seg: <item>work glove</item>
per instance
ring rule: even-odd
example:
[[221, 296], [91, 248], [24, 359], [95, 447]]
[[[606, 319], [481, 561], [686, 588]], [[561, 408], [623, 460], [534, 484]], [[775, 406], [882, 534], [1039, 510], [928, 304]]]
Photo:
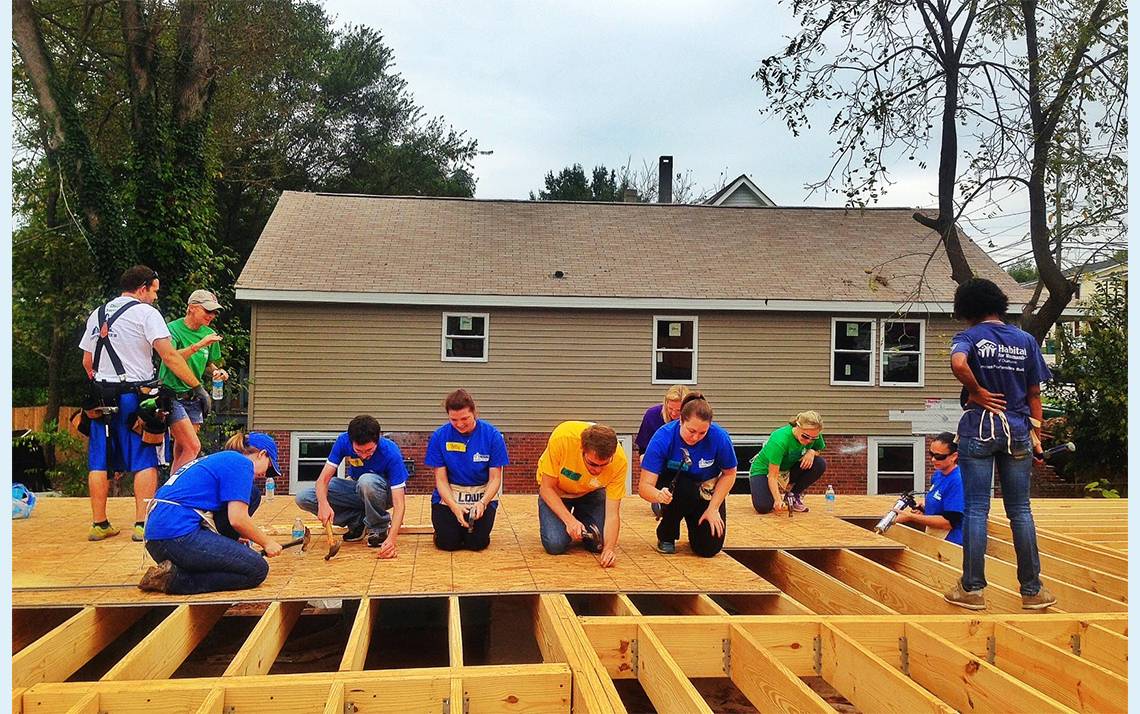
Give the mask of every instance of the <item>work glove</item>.
[[211, 396], [205, 389], [203, 385], [199, 384], [193, 391], [196, 398], [200, 406], [203, 417], [208, 416], [211, 410]]

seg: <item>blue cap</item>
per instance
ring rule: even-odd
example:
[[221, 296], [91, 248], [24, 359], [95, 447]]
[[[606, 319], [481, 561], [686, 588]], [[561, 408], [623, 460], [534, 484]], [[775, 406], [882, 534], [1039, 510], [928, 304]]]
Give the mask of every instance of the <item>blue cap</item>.
[[266, 434], [261, 432], [252, 432], [247, 435], [247, 440], [250, 446], [266, 451], [271, 463], [272, 468], [276, 477], [281, 477], [281, 472], [278, 463], [278, 451], [277, 446], [273, 438]]

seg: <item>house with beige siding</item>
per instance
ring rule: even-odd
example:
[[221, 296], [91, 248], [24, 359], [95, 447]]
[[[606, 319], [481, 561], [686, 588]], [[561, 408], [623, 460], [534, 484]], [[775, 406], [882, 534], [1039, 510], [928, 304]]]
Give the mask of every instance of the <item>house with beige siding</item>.
[[[482, 416], [503, 430], [510, 454], [506, 491], [533, 492], [535, 466], [550, 431], [562, 420], [586, 419], [614, 426], [630, 453], [643, 411], [676, 382], [701, 388], [736, 445], [741, 464], [740, 490], [747, 491], [746, 465], [771, 432], [800, 410], [815, 409], [824, 416], [828, 481], [845, 493], [896, 492], [925, 485], [927, 437], [957, 423], [959, 389], [948, 368], [949, 340], [958, 327], [951, 317], [954, 286], [936, 235], [912, 220], [912, 209], [845, 209], [518, 201], [339, 195], [284, 192], [237, 282], [237, 297], [252, 305], [249, 424], [276, 436], [289, 491], [315, 478], [336, 435], [356, 413], [372, 413], [415, 466], [411, 490], [429, 492], [433, 479], [422, 463], [427, 438], [446, 418], [440, 405], [445, 393], [462, 386], [474, 394]], [[965, 247], [974, 270], [1000, 284], [1016, 303], [1026, 292], [969, 240]]]

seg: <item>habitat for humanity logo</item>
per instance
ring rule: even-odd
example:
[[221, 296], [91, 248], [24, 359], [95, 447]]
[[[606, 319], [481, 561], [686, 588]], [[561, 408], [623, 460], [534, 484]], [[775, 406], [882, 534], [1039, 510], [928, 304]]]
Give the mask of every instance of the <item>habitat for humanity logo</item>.
[[987, 339], [984, 339], [976, 343], [976, 348], [977, 346], [979, 356], [984, 357], [991, 357], [995, 355], [997, 351], [997, 344]]

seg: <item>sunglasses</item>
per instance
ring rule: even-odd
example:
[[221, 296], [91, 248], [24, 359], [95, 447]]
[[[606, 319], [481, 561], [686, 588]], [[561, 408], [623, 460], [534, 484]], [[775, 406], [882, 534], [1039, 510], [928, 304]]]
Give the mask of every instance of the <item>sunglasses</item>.
[[798, 437], [799, 439], [809, 441], [814, 441], [818, 436], [818, 434], [816, 435], [809, 434], [805, 432], [801, 432]]
[[945, 460], [951, 456], [953, 452], [949, 452], [944, 454], [931, 451], [928, 451], [928, 455], [935, 461], [940, 461]]

